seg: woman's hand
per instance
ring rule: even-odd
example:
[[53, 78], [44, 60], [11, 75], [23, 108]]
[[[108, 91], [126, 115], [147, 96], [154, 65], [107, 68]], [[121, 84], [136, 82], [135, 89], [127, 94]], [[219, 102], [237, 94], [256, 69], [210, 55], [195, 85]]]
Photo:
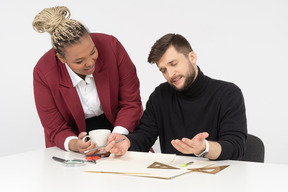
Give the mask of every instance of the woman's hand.
[[100, 151], [100, 148], [99, 150], [95, 150], [87, 153], [83, 153], [86, 151], [94, 148], [98, 146], [90, 140], [86, 142], [81, 141], [83, 140], [83, 139], [87, 134], [86, 132], [82, 132], [78, 135], [78, 139], [72, 139], [69, 143], [69, 148], [70, 150], [79, 152], [86, 155], [92, 155]]

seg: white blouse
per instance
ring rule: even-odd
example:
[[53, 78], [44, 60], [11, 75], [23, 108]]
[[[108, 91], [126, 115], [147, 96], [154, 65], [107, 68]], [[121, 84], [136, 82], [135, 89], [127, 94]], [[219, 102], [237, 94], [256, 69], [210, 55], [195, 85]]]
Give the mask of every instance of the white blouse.
[[[66, 63], [65, 65], [67, 70], [70, 77], [72, 81], [73, 87], [75, 87], [77, 91], [85, 116], [85, 119], [100, 115], [104, 113], [104, 112], [101, 105], [98, 94], [93, 75], [87, 75], [84, 80], [77, 75]], [[129, 132], [127, 129], [121, 126], [117, 126], [113, 129], [112, 133], [128, 134]], [[78, 137], [72, 136], [68, 137], [67, 137], [64, 143], [65, 150], [69, 151], [69, 149], [68, 145], [71, 139], [78, 139]]]

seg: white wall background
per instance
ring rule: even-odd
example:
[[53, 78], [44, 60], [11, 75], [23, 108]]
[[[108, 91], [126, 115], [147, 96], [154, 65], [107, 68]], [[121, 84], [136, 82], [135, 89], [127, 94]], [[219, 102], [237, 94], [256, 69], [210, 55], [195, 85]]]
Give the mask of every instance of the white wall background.
[[1, 88], [0, 101], [0, 156], [44, 148], [44, 134], [34, 104], [32, 78], [33, 67], [41, 56], [51, 47], [49, 34], [40, 34], [34, 31], [31, 24], [36, 14], [44, 8], [59, 5], [66, 5], [70, 10], [73, 18], [80, 21], [89, 28], [91, 32], [99, 32], [112, 34], [120, 40], [126, 49], [136, 66], [141, 85], [141, 94], [144, 107], [150, 94], [158, 84], [165, 81], [156, 66], [147, 63], [147, 57], [151, 47], [156, 40], [165, 34], [172, 32], [184, 35], [190, 42], [198, 57], [198, 64], [207, 76], [236, 83], [243, 91], [246, 103], [249, 132], [258, 136], [263, 140], [266, 146], [266, 163], [275, 163], [288, 164], [288, 158], [287, 145], [288, 125], [287, 121], [288, 115], [287, 67], [288, 61], [288, 0], [243, 0], [239, 1], [227, 0], [147, 0], [143, 1], [127, 0], [83, 0], [79, 1], [55, 0], [0, 0], [0, 63], [1, 67], [0, 84]]

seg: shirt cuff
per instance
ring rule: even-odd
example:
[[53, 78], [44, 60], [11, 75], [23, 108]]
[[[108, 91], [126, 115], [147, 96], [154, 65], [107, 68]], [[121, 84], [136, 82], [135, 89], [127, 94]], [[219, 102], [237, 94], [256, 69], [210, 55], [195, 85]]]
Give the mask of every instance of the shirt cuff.
[[112, 132], [113, 133], [117, 133], [127, 135], [129, 134], [129, 131], [125, 128], [121, 126], [118, 126], [114, 127], [114, 128]]
[[78, 139], [78, 137], [74, 136], [70, 136], [66, 138], [64, 143], [64, 147], [66, 151], [70, 151], [69, 146], [70, 145], [68, 145], [71, 140], [74, 139]]

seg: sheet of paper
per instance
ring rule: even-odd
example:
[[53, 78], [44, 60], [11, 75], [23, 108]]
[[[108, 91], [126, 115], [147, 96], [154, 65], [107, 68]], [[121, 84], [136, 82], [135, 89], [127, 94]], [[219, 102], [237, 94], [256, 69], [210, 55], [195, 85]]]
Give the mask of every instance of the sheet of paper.
[[[186, 169], [190, 168], [199, 168], [211, 165], [211, 162], [207, 161], [199, 161], [193, 159], [194, 163], [186, 167], [180, 167], [184, 163], [191, 162], [191, 158], [181, 156], [177, 156], [173, 154], [150, 153], [138, 152], [128, 152], [123, 156], [118, 157], [113, 155], [102, 161], [97, 162], [97, 164], [93, 165], [86, 168], [85, 172], [96, 173], [110, 173], [130, 175], [137, 176], [157, 178], [166, 179], [170, 179], [183, 174], [190, 172], [191, 171]], [[157, 162], [180, 168], [178, 169], [168, 169], [146, 168], [155, 162]]]
[[[200, 168], [208, 166], [212, 166], [214, 163], [214, 162], [207, 160], [209, 159], [193, 158], [193, 159], [189, 157], [183, 156], [176, 156], [172, 162], [170, 164], [171, 166], [180, 167], [181, 169], [185, 169]], [[185, 167], [181, 167], [185, 162], [186, 163], [190, 162], [193, 161], [193, 163], [188, 165]]]

